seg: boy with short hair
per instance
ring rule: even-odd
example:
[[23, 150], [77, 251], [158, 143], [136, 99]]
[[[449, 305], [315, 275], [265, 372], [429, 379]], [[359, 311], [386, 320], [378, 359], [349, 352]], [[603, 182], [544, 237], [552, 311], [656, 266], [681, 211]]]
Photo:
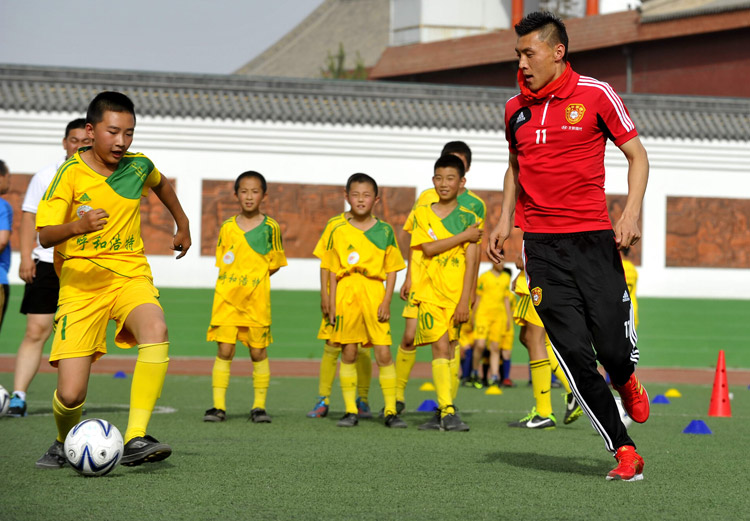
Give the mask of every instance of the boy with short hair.
[[267, 193], [267, 182], [259, 172], [248, 171], [239, 175], [234, 184], [234, 192], [241, 209], [240, 213], [225, 221], [220, 229], [216, 252], [216, 266], [220, 269], [215, 290], [210, 326], [207, 333], [207, 341], [216, 341], [219, 346], [212, 373], [213, 407], [205, 412], [203, 420], [209, 422], [221, 422], [226, 420], [226, 397], [237, 340], [248, 346], [253, 365], [254, 400], [249, 419], [254, 423], [270, 423], [271, 419], [266, 410], [266, 397], [270, 379], [270, 370], [266, 347], [273, 342], [271, 334], [270, 276], [287, 264], [279, 225], [274, 219], [260, 212], [260, 206]]
[[419, 428], [423, 430], [468, 431], [469, 427], [458, 416], [453, 401], [454, 376], [451, 369], [451, 362], [454, 358], [461, 325], [469, 320], [471, 295], [474, 290], [474, 274], [472, 270], [478, 254], [477, 244], [464, 238], [461, 233], [479, 222], [479, 217], [474, 212], [459, 205], [457, 198], [464, 181], [464, 163], [454, 155], [447, 154], [440, 157], [434, 165], [433, 183], [439, 198], [437, 202], [416, 207], [414, 211], [414, 225], [410, 248], [421, 251], [418, 287], [414, 299], [418, 306], [417, 327], [414, 344], [419, 345], [432, 344], [433, 361], [432, 365], [433, 379], [436, 389], [439, 408], [437, 415]]
[[373, 216], [372, 209], [379, 200], [377, 182], [367, 174], [358, 173], [351, 175], [346, 184], [346, 199], [351, 207], [351, 218], [332, 229], [323, 267], [330, 271], [330, 291], [329, 320], [335, 325], [330, 340], [342, 346], [340, 377], [346, 412], [337, 425], [341, 427], [355, 427], [358, 423], [356, 399], [357, 375], [355, 364], [358, 354], [357, 346], [372, 347], [379, 370], [379, 379], [385, 402], [384, 409], [385, 426], [392, 428], [406, 428], [406, 424], [398, 415], [395, 396], [396, 374], [390, 351], [391, 338], [389, 321], [391, 298], [395, 287], [396, 273], [405, 267], [392, 226]]
[[[341, 346], [330, 340], [334, 325], [330, 322], [328, 314], [330, 302], [330, 272], [321, 265], [320, 274], [321, 308], [322, 316], [321, 323], [317, 337], [325, 342], [323, 355], [321, 359], [319, 377], [319, 392], [313, 407], [306, 416], [312, 418], [321, 418], [327, 416], [329, 409], [329, 402], [333, 384], [335, 378], [338, 358], [341, 353]], [[359, 347], [357, 361], [357, 405], [359, 418], [372, 418], [368, 398], [371, 379], [372, 365], [370, 349]], [[344, 212], [329, 219], [313, 251], [313, 255], [323, 261], [332, 230], [339, 224], [343, 223], [351, 218], [351, 212]]]
[[148, 158], [141, 154], [127, 151], [133, 139], [136, 118], [133, 103], [126, 95], [116, 92], [102, 92], [89, 104], [86, 120], [86, 133], [94, 141], [91, 147], [82, 148], [60, 167], [38, 208], [36, 224], [41, 247], [55, 246], [55, 267], [59, 274], [61, 286], [50, 363], [58, 368], [58, 383], [53, 398], [53, 412], [57, 428], [57, 437], [51, 447], [36, 463], [37, 468], [61, 468], [66, 462], [62, 444], [69, 430], [79, 422], [86, 396], [91, 365], [106, 352], [106, 325], [110, 318], [116, 321], [115, 343], [122, 348], [139, 347], [131, 386], [130, 411], [121, 464], [130, 466], [163, 460], [171, 454], [171, 447], [146, 434], [146, 429], [166, 376], [169, 343], [166, 324], [148, 263], [143, 253], [140, 222], [140, 199], [150, 187], [171, 213], [177, 224], [172, 249], [180, 252], [177, 258], [183, 257], [191, 245], [188, 220], [172, 187]]
[[[403, 337], [397, 353], [397, 403], [400, 412], [405, 406], [405, 391], [416, 357], [416, 349], [414, 338], [417, 327], [418, 310], [414, 298], [418, 290], [418, 282], [421, 278], [420, 269], [422, 253], [419, 249], [410, 249], [406, 277], [400, 291], [400, 297], [406, 302], [402, 316], [406, 319]], [[486, 213], [486, 205], [476, 194], [465, 188], [465, 174], [469, 172], [472, 158], [472, 151], [464, 141], [451, 141], [444, 145], [440, 156], [453, 155], [463, 161], [464, 173], [459, 190], [458, 203], [476, 214], [479, 218], [478, 222], [464, 232], [463, 238], [476, 243], [480, 242]], [[408, 217], [403, 229], [411, 234], [414, 228], [414, 212], [417, 207], [434, 203], [440, 199], [434, 187], [426, 190], [421, 193]], [[455, 398], [459, 382], [458, 377], [460, 358], [456, 356], [451, 359], [451, 370], [454, 380], [452, 393]], [[480, 259], [478, 255], [472, 268], [476, 280]]]

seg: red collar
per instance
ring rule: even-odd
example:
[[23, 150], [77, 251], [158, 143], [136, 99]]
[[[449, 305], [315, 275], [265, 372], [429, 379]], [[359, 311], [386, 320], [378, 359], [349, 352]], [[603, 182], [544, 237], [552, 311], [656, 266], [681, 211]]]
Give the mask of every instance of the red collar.
[[561, 76], [548, 84], [538, 91], [534, 92], [530, 91], [526, 85], [524, 76], [519, 68], [517, 76], [519, 85], [521, 92], [522, 105], [531, 105], [542, 101], [553, 95], [558, 98], [566, 98], [572, 94], [580, 76], [572, 70], [570, 63], [568, 63], [565, 70]]

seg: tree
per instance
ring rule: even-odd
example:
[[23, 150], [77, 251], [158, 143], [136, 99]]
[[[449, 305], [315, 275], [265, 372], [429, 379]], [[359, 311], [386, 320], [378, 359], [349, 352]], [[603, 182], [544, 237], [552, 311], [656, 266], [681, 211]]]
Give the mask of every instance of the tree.
[[358, 51], [356, 53], [356, 57], [354, 69], [346, 69], [346, 53], [344, 49], [343, 43], [339, 42], [338, 54], [333, 55], [329, 50], [325, 62], [325, 67], [321, 69], [321, 75], [323, 78], [338, 79], [367, 80], [367, 72], [362, 59]]

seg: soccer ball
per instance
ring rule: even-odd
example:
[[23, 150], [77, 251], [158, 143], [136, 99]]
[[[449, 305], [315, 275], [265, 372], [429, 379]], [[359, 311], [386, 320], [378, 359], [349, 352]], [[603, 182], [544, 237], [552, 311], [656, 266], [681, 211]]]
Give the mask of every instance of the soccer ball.
[[9, 408], [10, 398], [10, 394], [4, 387], [0, 385], [0, 417], [6, 414]]
[[115, 426], [102, 419], [86, 419], [75, 426], [68, 434], [64, 443], [64, 450], [67, 460], [76, 471], [85, 476], [102, 476], [113, 470], [119, 463], [123, 455], [124, 447], [122, 435]]
[[620, 416], [620, 418], [626, 429], [630, 427], [633, 421], [631, 417], [627, 413], [625, 409], [622, 404], [621, 397], [614, 397]]

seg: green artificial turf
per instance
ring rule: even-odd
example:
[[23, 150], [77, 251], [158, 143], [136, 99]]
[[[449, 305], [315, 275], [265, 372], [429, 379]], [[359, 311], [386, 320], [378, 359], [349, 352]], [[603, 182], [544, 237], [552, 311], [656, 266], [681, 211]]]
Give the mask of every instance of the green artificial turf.
[[[211, 406], [210, 377], [169, 375], [148, 432], [173, 446], [174, 454], [163, 462], [131, 468], [120, 467], [102, 478], [82, 478], [69, 469], [37, 471], [33, 463], [52, 442], [55, 430], [50, 401], [55, 375], [39, 374], [29, 394], [30, 415], [22, 419], [0, 418], [0, 516], [3, 520], [258, 519], [334, 520], [551, 519], [591, 520], [738, 519], [746, 517], [750, 507], [746, 492], [747, 462], [745, 453], [750, 406], [750, 389], [733, 386], [732, 418], [707, 418], [711, 386], [678, 386], [683, 396], [666, 405], [653, 405], [649, 422], [629, 430], [645, 460], [645, 480], [636, 483], [610, 482], [603, 478], [615, 463], [587, 420], [541, 432], [507, 428], [506, 423], [521, 417], [532, 403], [530, 387], [506, 389], [501, 396], [489, 396], [475, 389], [461, 388], [456, 402], [471, 431], [467, 433], [422, 432], [415, 427], [428, 416], [413, 409], [425, 399], [434, 399], [434, 393], [419, 391], [420, 380], [411, 381], [407, 390], [406, 430], [389, 430], [376, 420], [362, 420], [357, 428], [341, 429], [334, 423], [344, 413], [338, 383], [334, 388], [331, 414], [325, 419], [306, 419], [318, 386], [314, 378], [272, 378], [267, 405], [274, 423], [255, 425], [246, 420], [253, 392], [249, 378], [232, 378], [228, 394], [228, 420], [220, 425], [201, 422], [203, 411]], [[92, 374], [86, 416], [107, 418], [124, 432], [130, 380]], [[714, 433], [710, 435], [687, 435], [681, 432], [692, 419], [704, 420]], [[383, 403], [376, 379], [372, 381], [371, 404], [377, 411]], [[651, 396], [665, 392], [667, 385], [649, 385]], [[563, 399], [556, 394], [553, 403], [561, 420]], [[0, 372], [0, 384], [8, 386], [13, 375]]]
[[[750, 350], [744, 347], [750, 337], [750, 300], [713, 300], [642, 298], [639, 302], [640, 325], [638, 332], [642, 366], [655, 367], [711, 367], [715, 365], [719, 349], [725, 349], [727, 368], [750, 368]], [[272, 292], [272, 308], [274, 344], [268, 349], [272, 358], [318, 359], [322, 352], [322, 343], [316, 337], [320, 322], [319, 293], [314, 291], [293, 291], [280, 290]], [[215, 346], [205, 341], [205, 334], [210, 319], [213, 291], [209, 289], [185, 289], [163, 288], [161, 292], [161, 301], [165, 311], [171, 341], [170, 354], [174, 356], [215, 356]], [[23, 290], [22, 286], [12, 286], [8, 311], [0, 338], [0, 353], [14, 353], [23, 336], [26, 318], [18, 313]], [[404, 321], [401, 317], [403, 302], [395, 295], [391, 310], [392, 344], [397, 345], [403, 333]], [[528, 356], [516, 337], [513, 359], [514, 363], [527, 363]], [[113, 324], [109, 324], [109, 338], [110, 352], [114, 354], [129, 354], [114, 347], [112, 342]], [[425, 348], [418, 351], [418, 360], [430, 360], [430, 350]], [[49, 353], [49, 343], [45, 352]]]

